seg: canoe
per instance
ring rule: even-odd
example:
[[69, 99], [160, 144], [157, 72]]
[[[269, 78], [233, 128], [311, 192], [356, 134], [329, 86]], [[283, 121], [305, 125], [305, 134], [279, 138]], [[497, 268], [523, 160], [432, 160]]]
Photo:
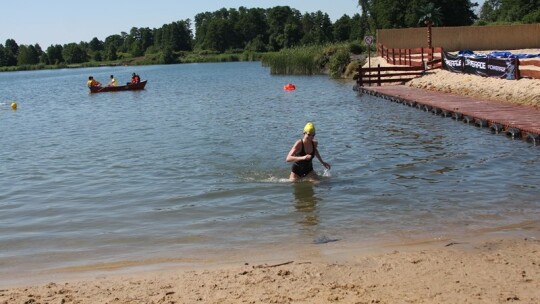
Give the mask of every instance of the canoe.
[[147, 82], [146, 80], [138, 83], [118, 86], [114, 86], [96, 87], [91, 87], [89, 88], [91, 93], [108, 92], [123, 91], [138, 90], [142, 90], [144, 89]]

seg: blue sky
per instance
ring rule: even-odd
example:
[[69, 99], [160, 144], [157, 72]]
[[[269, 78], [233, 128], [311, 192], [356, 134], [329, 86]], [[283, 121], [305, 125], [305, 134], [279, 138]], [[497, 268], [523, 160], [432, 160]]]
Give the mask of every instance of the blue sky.
[[333, 22], [345, 14], [351, 16], [361, 10], [357, 5], [357, 0], [289, 0], [285, 1], [271, 0], [166, 0], [133, 0], [129, 1], [115, 0], [104, 1], [100, 0], [87, 1], [67, 0], [27, 0], [23, 1], [11, 1], [2, 3], [2, 15], [0, 19], [0, 43], [4, 45], [7, 39], [14, 39], [19, 44], [32, 44], [39, 43], [44, 50], [52, 44], [63, 44], [83, 41], [88, 42], [95, 37], [103, 41], [107, 36], [123, 32], [129, 32], [132, 27], [139, 27], [158, 28], [165, 24], [180, 20], [189, 19], [193, 20], [196, 14], [208, 11], [213, 12], [222, 8], [237, 8], [241, 6], [249, 8], [257, 7], [264, 8], [287, 5], [298, 10], [302, 13], [320, 10], [328, 14]]

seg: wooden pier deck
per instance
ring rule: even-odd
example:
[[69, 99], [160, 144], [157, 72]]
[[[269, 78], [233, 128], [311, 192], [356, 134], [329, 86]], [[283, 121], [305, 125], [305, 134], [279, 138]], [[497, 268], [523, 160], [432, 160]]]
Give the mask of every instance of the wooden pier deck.
[[487, 100], [481, 100], [469, 97], [420, 89], [401, 85], [386, 86], [359, 87], [355, 88], [358, 92], [376, 96], [396, 102], [411, 106], [440, 115], [447, 116], [473, 124], [480, 127], [488, 127], [498, 133], [504, 133], [515, 138], [521, 138], [535, 143], [540, 140], [540, 109], [530, 106], [513, 105]]

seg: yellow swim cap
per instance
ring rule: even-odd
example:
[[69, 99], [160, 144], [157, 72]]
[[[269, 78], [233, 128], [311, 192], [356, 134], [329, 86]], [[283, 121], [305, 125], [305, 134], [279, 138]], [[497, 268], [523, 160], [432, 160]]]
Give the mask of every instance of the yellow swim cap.
[[304, 130], [305, 133], [315, 134], [316, 132], [314, 124], [310, 122], [309, 122], [305, 125]]

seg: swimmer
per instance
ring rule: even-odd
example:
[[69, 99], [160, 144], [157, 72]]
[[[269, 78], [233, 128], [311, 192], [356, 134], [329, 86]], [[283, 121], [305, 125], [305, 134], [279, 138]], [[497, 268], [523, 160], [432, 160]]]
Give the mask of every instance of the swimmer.
[[315, 156], [326, 169], [331, 169], [331, 164], [324, 162], [317, 149], [318, 141], [314, 140], [314, 136], [316, 135], [315, 126], [309, 121], [305, 126], [303, 132], [303, 138], [296, 141], [289, 152], [286, 158], [286, 162], [295, 162], [293, 163], [289, 179], [292, 181], [297, 181], [303, 178], [306, 178], [311, 181], [318, 181], [319, 179], [317, 174], [313, 169], [312, 161]]

